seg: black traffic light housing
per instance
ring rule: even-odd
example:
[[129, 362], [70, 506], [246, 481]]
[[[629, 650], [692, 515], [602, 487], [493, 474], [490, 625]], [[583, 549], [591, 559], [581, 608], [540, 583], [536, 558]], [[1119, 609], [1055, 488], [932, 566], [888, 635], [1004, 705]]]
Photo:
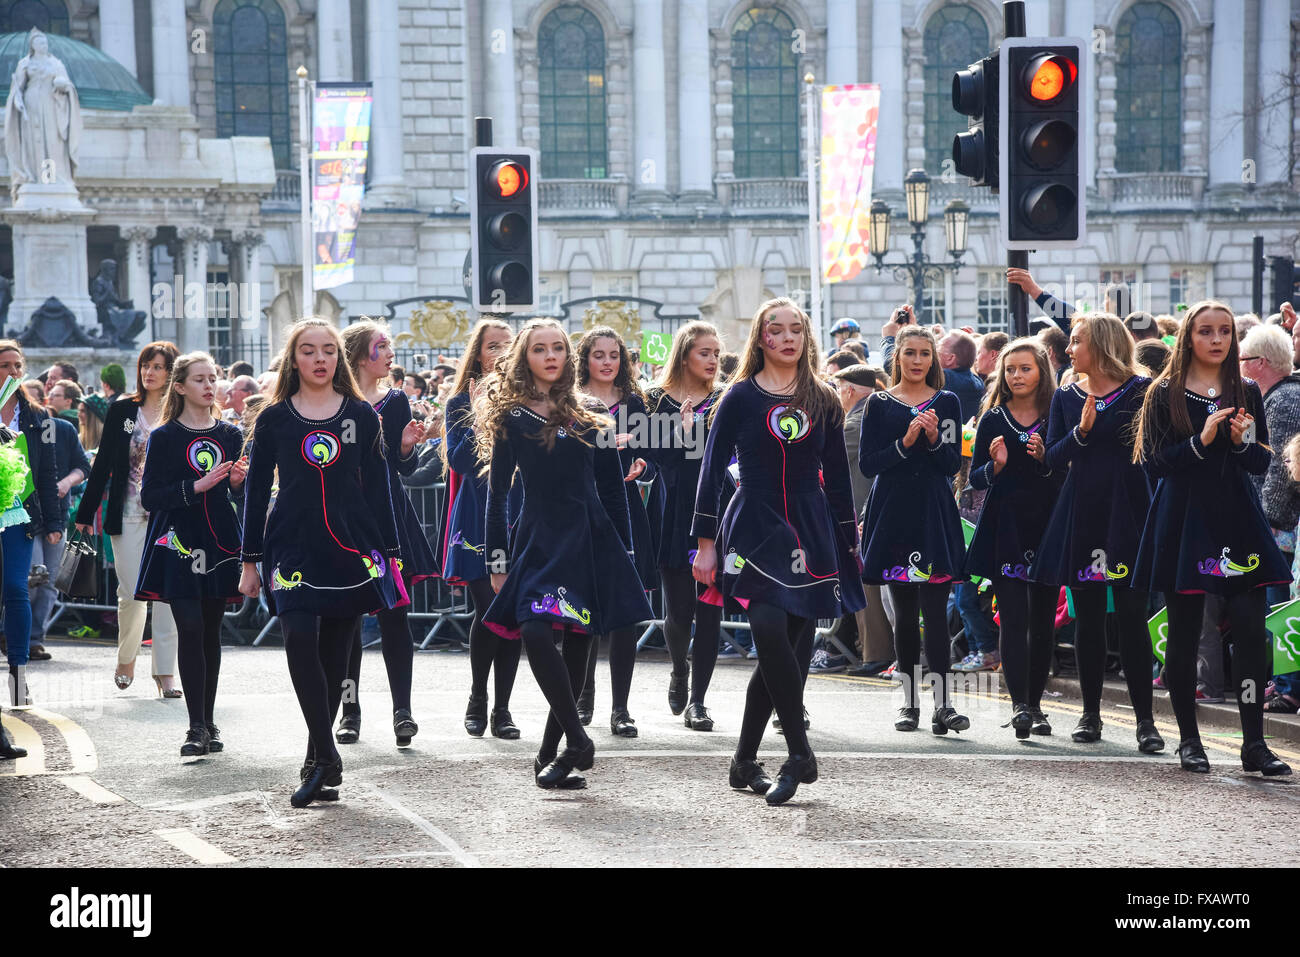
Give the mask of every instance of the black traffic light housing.
[[999, 146], [1000, 218], [1004, 247], [1015, 250], [1077, 247], [1084, 243], [1086, 226], [1084, 159], [1082, 155], [1088, 96], [1084, 41], [1075, 38], [1007, 38], [1001, 45], [1001, 73], [999, 85], [1000, 142]]
[[989, 186], [996, 192], [999, 187], [999, 51], [976, 62], [954, 74], [952, 88], [953, 109], [969, 118], [967, 131], [956, 134], [953, 141], [952, 156], [956, 172], [971, 178], [972, 186]]
[[539, 284], [537, 151], [524, 148], [476, 147], [470, 151], [471, 303], [478, 312], [491, 313], [535, 312], [539, 305]]

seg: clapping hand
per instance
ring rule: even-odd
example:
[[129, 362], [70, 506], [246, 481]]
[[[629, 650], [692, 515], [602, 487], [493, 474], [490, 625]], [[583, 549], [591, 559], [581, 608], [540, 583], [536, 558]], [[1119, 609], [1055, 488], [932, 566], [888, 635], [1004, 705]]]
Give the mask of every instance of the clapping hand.
[[1232, 442], [1236, 447], [1247, 443], [1246, 435], [1250, 433], [1253, 439], [1253, 417], [1240, 408], [1229, 422], [1229, 429]]
[[989, 448], [989, 455], [994, 464], [995, 473], [1000, 473], [1002, 469], [1006, 466], [1008, 459], [1008, 450], [1003, 436], [996, 436], [991, 442]]
[[1096, 410], [1096, 396], [1089, 394], [1085, 400], [1082, 410], [1080, 421], [1078, 427], [1080, 433], [1086, 436], [1091, 430], [1095, 424]]
[[424, 421], [412, 418], [404, 428], [401, 437], [401, 456], [404, 460], [410, 455], [412, 450], [425, 438], [427, 431]]
[[236, 489], [242, 486], [246, 476], [248, 467], [248, 460], [247, 456], [243, 456], [231, 465], [229, 476], [231, 488]]
[[195, 482], [194, 488], [195, 492], [205, 492], [213, 488], [228, 476], [234, 464], [230, 462], [223, 462], [208, 472]]
[[1027, 446], [1027, 450], [1030, 456], [1040, 462], [1045, 461], [1045, 444], [1043, 438], [1039, 433], [1036, 432], [1030, 435]]
[[1209, 415], [1203, 427], [1200, 437], [1203, 446], [1208, 447], [1217, 439], [1220, 424], [1234, 414], [1237, 410], [1231, 407], [1225, 407]]

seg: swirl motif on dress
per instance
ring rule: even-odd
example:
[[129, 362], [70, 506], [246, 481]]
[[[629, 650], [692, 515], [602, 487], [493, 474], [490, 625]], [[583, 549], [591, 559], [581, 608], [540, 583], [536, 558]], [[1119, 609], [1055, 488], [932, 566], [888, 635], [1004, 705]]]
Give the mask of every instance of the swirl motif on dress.
[[189, 465], [201, 475], [207, 474], [223, 462], [224, 458], [221, 446], [209, 438], [201, 437], [193, 440], [187, 448], [186, 457]]
[[341, 451], [341, 444], [338, 439], [333, 433], [323, 430], [313, 430], [305, 436], [301, 448], [304, 459], [309, 463], [323, 469], [339, 459]]
[[796, 406], [780, 405], [772, 407], [768, 415], [768, 428], [773, 436], [787, 443], [795, 443], [808, 436], [811, 426], [810, 420], [806, 411]]

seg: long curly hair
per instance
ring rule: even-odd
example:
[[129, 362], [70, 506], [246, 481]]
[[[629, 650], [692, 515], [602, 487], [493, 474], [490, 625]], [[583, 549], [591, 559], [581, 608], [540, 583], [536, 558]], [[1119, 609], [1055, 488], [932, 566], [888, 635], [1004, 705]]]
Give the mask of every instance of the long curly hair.
[[[762, 335], [769, 316], [777, 309], [786, 308], [792, 310], [803, 324], [803, 349], [797, 361], [794, 391], [789, 400], [790, 404], [806, 410], [813, 425], [832, 420], [843, 414], [836, 392], [816, 374], [821, 365], [820, 351], [808, 316], [795, 301], [787, 297], [777, 297], [763, 302], [754, 313], [745, 345], [741, 351], [739, 367], [726, 386], [728, 390], [741, 381], [752, 379], [764, 368], [765, 362], [762, 347]], [[714, 413], [721, 404], [720, 400], [713, 407]]]
[[576, 374], [579, 387], [585, 387], [590, 381], [589, 357], [596, 340], [602, 338], [611, 338], [616, 341], [619, 352], [619, 366], [613, 385], [623, 399], [634, 396], [644, 400], [644, 395], [638, 381], [632, 374], [633, 367], [626, 344], [620, 334], [609, 326], [597, 326], [585, 333], [580, 339], [577, 346], [577, 363]]
[[[553, 450], [557, 431], [563, 427], [585, 444], [592, 445], [586, 434], [612, 427], [613, 419], [587, 405], [595, 401], [582, 396], [577, 389], [574, 355], [571, 341], [558, 321], [547, 318], [534, 318], [525, 323], [514, 340], [509, 354], [497, 362], [497, 370], [485, 379], [485, 389], [475, 408], [477, 425], [475, 435], [476, 451], [485, 475], [490, 466], [493, 445], [496, 439], [506, 437], [506, 418], [514, 407], [548, 397], [555, 405], [536, 439], [548, 450]], [[538, 389], [528, 362], [528, 352], [534, 333], [543, 329], [552, 329], [559, 333], [566, 345], [566, 360], [560, 376], [546, 393]]]
[[273, 385], [271, 399], [272, 403], [281, 403], [299, 391], [301, 382], [294, 358], [298, 341], [305, 332], [314, 329], [323, 329], [327, 331], [336, 346], [337, 354], [336, 367], [332, 381], [334, 391], [345, 397], [363, 400], [348, 361], [342, 337], [337, 327], [324, 318], [316, 317], [306, 317], [296, 322], [289, 328], [284, 346], [280, 354], [276, 381]]

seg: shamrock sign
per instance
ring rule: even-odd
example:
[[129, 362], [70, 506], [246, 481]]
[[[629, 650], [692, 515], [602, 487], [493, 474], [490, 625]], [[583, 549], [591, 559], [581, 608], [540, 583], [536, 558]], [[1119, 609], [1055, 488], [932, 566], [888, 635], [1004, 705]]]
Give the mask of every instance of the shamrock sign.
[[1148, 621], [1148, 627], [1154, 654], [1160, 662], [1164, 664], [1169, 629], [1167, 608], [1163, 608]]
[[1300, 670], [1300, 599], [1296, 599], [1274, 607], [1266, 619], [1266, 624], [1273, 636], [1274, 642], [1273, 669], [1275, 674], [1286, 674]]
[[663, 365], [668, 358], [671, 342], [670, 336], [666, 333], [643, 330], [640, 354], [641, 361], [647, 363], [655, 365]]

